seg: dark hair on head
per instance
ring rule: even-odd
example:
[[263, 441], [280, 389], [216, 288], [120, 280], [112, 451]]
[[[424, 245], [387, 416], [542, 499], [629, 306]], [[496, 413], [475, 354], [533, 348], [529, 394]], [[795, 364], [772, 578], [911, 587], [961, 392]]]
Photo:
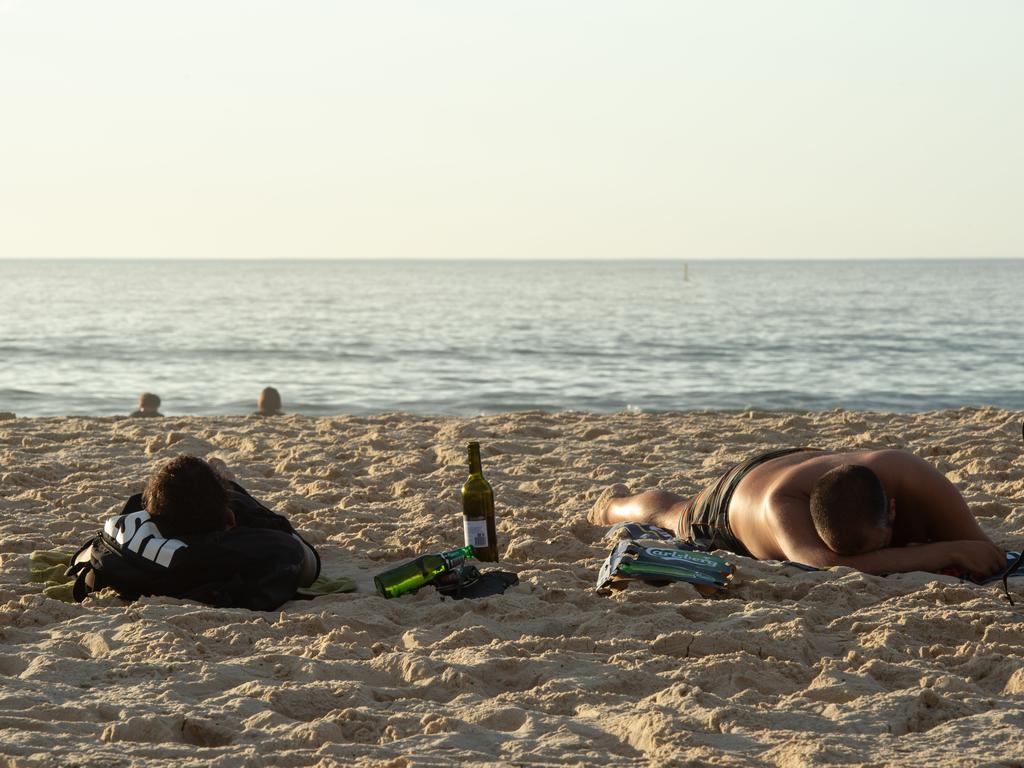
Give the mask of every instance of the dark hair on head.
[[145, 392], [140, 395], [139, 402], [139, 410], [155, 410], [159, 408], [161, 404], [161, 400], [159, 396], [153, 393]]
[[879, 478], [871, 469], [861, 465], [843, 464], [823, 474], [814, 485], [810, 498], [811, 517], [818, 534], [827, 546], [838, 554], [849, 555], [861, 553], [868, 544], [869, 537], [873, 529], [889, 525], [886, 494]]
[[257, 405], [258, 411], [264, 415], [276, 415], [280, 413], [282, 406], [282, 402], [280, 394], [276, 388], [268, 386], [261, 391], [258, 398]]
[[190, 455], [180, 455], [164, 465], [151, 477], [143, 494], [143, 504], [164, 536], [169, 537], [225, 530], [232, 523], [232, 516], [228, 506], [228, 496], [224, 485], [219, 477], [204, 460]]

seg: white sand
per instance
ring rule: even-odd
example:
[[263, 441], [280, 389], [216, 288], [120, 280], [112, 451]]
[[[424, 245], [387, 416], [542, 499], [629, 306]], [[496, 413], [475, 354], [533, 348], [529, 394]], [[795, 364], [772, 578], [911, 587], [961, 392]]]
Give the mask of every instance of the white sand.
[[[958, 486], [995, 541], [1018, 549], [1024, 542], [1024, 456], [1018, 414], [984, 408], [917, 415], [859, 413], [611, 415], [529, 413], [469, 419], [385, 415], [369, 418], [16, 419], [0, 421], [0, 751], [0, 764], [435, 765], [463, 764], [700, 765], [1020, 765], [1024, 755], [1024, 594], [1013, 609], [997, 589], [919, 573], [880, 579], [844, 569], [812, 574], [739, 558], [739, 577], [726, 599], [702, 599], [690, 586], [632, 587], [610, 598], [592, 593], [596, 571], [609, 546], [585, 516], [600, 490], [612, 482], [690, 492], [754, 450], [802, 444], [841, 449], [905, 447], [931, 460]], [[479, 438], [498, 499], [504, 565], [518, 571], [523, 583], [503, 596], [475, 601], [441, 600], [433, 590], [387, 602], [369, 591], [289, 604], [276, 614], [216, 609], [159, 597], [126, 605], [108, 592], [75, 606], [44, 598], [28, 578], [30, 550], [81, 544], [165, 460], [181, 451], [224, 457], [251, 491], [284, 513], [322, 550], [327, 574], [359, 576], [363, 584], [387, 563], [461, 544], [460, 489], [465, 441]]]

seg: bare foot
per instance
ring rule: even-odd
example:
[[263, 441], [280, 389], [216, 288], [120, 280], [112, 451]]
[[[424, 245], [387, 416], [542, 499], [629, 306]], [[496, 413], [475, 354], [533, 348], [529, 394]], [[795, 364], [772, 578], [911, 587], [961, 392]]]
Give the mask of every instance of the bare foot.
[[588, 521], [596, 525], [606, 525], [610, 524], [611, 515], [609, 509], [615, 499], [630, 496], [631, 492], [625, 485], [618, 483], [606, 488], [595, 503], [587, 516]]
[[220, 478], [226, 482], [236, 482], [236, 477], [223, 460], [219, 458], [214, 457], [207, 460], [208, 464], [211, 468]]

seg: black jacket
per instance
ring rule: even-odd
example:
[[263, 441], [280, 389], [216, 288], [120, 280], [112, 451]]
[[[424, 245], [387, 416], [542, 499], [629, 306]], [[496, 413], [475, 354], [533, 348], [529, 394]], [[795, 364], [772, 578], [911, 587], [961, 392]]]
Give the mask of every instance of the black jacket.
[[305, 557], [304, 545], [316, 555], [318, 576], [321, 559], [314, 548], [302, 541], [286, 518], [273, 512], [248, 494], [240, 485], [233, 484], [229, 491], [229, 503], [237, 521], [235, 529], [166, 539], [143, 508], [141, 494], [134, 495], [126, 503], [121, 514], [107, 521], [102, 532], [87, 542], [72, 559], [68, 574], [76, 577], [74, 596], [79, 602], [92, 591], [111, 586], [123, 599], [132, 600], [144, 595], [162, 595], [193, 600], [219, 607], [243, 607], [255, 610], [274, 610], [295, 596]]

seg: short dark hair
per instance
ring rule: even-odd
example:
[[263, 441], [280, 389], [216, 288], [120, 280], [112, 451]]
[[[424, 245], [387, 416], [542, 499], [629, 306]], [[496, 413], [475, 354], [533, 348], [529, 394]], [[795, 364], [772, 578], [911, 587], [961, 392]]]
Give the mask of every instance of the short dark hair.
[[161, 400], [159, 396], [153, 393], [145, 392], [140, 395], [139, 402], [139, 410], [158, 410], [161, 404]]
[[870, 468], [861, 465], [843, 464], [828, 471], [817, 480], [811, 492], [810, 501], [811, 516], [817, 532], [826, 545], [838, 554], [851, 555], [863, 552], [872, 529], [888, 525], [888, 506], [885, 491], [879, 478]]
[[280, 413], [282, 406], [282, 402], [280, 394], [276, 388], [268, 386], [261, 391], [258, 398], [257, 405], [258, 411], [264, 415], [276, 415]]
[[143, 494], [143, 504], [162, 533], [168, 537], [224, 530], [230, 526], [232, 518], [228, 505], [228, 494], [222, 481], [205, 460], [189, 455], [180, 455], [161, 467], [150, 479]]

